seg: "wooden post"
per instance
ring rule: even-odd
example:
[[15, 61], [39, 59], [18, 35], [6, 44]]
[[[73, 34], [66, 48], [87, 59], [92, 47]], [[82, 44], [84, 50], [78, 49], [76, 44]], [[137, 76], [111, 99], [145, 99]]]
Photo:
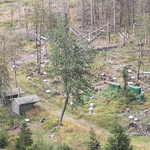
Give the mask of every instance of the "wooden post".
[[116, 32], [116, 0], [114, 0], [114, 32]]
[[110, 45], [110, 33], [109, 22], [107, 18], [107, 32], [108, 42]]
[[93, 30], [93, 0], [90, 0], [90, 5], [91, 17], [91, 30]]
[[125, 46], [126, 44], [126, 35], [127, 31], [125, 27], [124, 29], [123, 36], [123, 44], [121, 45]]

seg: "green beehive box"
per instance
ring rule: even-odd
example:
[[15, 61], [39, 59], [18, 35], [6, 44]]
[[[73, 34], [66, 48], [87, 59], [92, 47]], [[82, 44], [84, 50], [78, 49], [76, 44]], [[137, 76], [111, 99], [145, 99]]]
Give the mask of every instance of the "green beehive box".
[[145, 99], [144, 92], [141, 92], [140, 97], [140, 101], [144, 101]]
[[120, 89], [121, 88], [120, 84], [114, 83], [109, 83], [109, 86], [115, 89]]
[[120, 84], [115, 84], [115, 88], [118, 89], [122, 88], [121, 87]]
[[140, 94], [141, 92], [141, 87], [138, 87], [132, 86], [131, 85], [130, 90], [137, 94]]

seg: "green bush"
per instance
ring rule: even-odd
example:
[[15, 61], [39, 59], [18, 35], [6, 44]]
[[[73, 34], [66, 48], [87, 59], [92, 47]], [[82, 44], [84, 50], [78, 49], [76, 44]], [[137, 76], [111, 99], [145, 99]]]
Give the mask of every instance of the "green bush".
[[27, 150], [53, 150], [53, 144], [51, 143], [44, 142], [43, 140], [39, 140], [37, 141], [30, 146], [25, 149]]
[[72, 149], [68, 144], [63, 142], [61, 143], [55, 142], [57, 143], [50, 142], [46, 142], [42, 140], [39, 140], [37, 141], [33, 144], [25, 149], [28, 150], [72, 150]]
[[90, 134], [90, 138], [88, 143], [87, 144], [87, 149], [90, 150], [100, 150], [100, 143], [96, 138], [96, 136], [92, 128], [91, 127]]
[[61, 144], [57, 143], [54, 147], [54, 150], [72, 150], [72, 148], [66, 143], [59, 143]]
[[8, 145], [7, 141], [7, 137], [6, 133], [0, 133], [0, 148], [4, 148]]
[[110, 131], [112, 134], [107, 140], [106, 146], [106, 150], [133, 150], [132, 146], [130, 144], [130, 139], [128, 135], [126, 135], [126, 131], [124, 127], [123, 127], [117, 122], [116, 122], [112, 123], [112, 125]]
[[137, 103], [139, 99], [139, 95], [134, 94], [130, 89], [127, 89], [126, 94], [126, 98], [124, 95], [124, 90], [122, 89], [119, 90], [111, 88], [108, 88], [102, 92], [102, 96], [106, 97], [109, 101], [115, 100], [121, 102], [121, 104], [129, 104], [133, 103], [137, 104], [136, 101]]
[[58, 122], [58, 119], [54, 119], [50, 120], [46, 120], [43, 125], [43, 128], [46, 129], [51, 129], [56, 126], [57, 126]]

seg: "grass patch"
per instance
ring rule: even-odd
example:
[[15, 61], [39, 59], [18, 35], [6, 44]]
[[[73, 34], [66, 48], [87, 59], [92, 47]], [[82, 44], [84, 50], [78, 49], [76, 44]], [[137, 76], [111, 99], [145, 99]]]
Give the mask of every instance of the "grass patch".
[[131, 137], [131, 143], [134, 147], [134, 150], [149, 150], [150, 148], [150, 142], [149, 137]]

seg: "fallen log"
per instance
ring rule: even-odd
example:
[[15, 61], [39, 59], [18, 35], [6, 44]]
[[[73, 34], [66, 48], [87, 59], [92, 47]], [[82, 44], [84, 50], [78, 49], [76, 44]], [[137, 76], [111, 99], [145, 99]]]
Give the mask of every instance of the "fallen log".
[[101, 50], [99, 51], [114, 49], [112, 48], [117, 48], [119, 46], [115, 45], [111, 45], [113, 46], [106, 46], [94, 47], [95, 50]]

